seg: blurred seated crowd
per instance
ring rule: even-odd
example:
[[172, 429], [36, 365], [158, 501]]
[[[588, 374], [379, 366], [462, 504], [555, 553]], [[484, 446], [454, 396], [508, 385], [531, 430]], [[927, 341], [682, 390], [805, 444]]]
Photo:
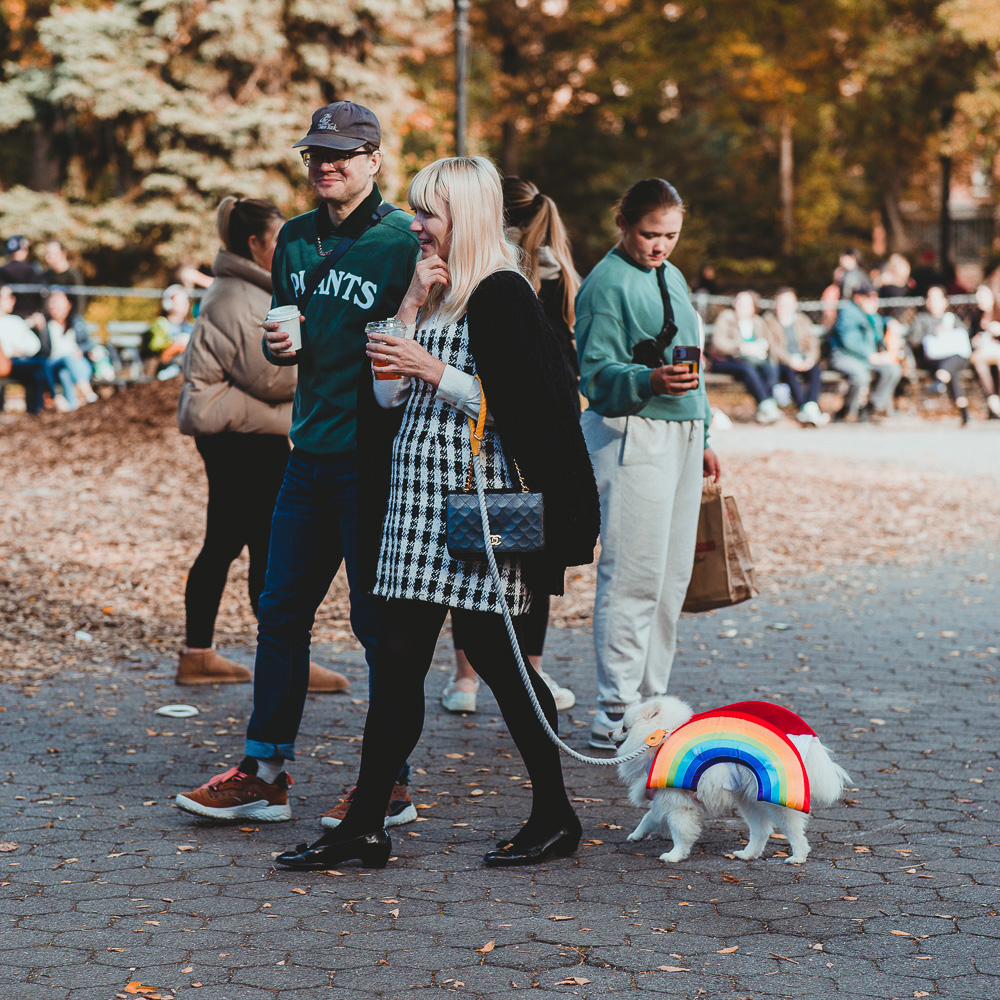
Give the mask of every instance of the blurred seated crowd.
[[[858, 250], [844, 249], [832, 283], [822, 295], [822, 320], [815, 323], [801, 311], [795, 290], [787, 286], [775, 292], [772, 309], [761, 316], [757, 292], [742, 291], [713, 319], [706, 349], [709, 371], [733, 376], [756, 401], [756, 421], [769, 424], [781, 418], [783, 407], [794, 406], [799, 423], [819, 427], [831, 421], [863, 421], [889, 417], [900, 392], [948, 395], [964, 426], [971, 419], [964, 375], [971, 365], [983, 396], [989, 419], [1000, 419], [1000, 309], [991, 286], [982, 283], [975, 291], [975, 304], [952, 309], [948, 289], [939, 276], [931, 274], [923, 287], [923, 309], [891, 301], [919, 295], [908, 260], [897, 253], [870, 273], [863, 270]], [[837, 373], [844, 388], [841, 407], [830, 414], [819, 409], [824, 369]], [[713, 277], [703, 270], [700, 291], [714, 292]]]
[[[754, 399], [758, 423], [774, 423], [791, 406], [800, 424], [819, 428], [832, 421], [863, 421], [890, 416], [900, 392], [948, 396], [964, 424], [970, 419], [965, 377], [970, 366], [984, 398], [989, 419], [1000, 419], [1000, 306], [990, 285], [979, 285], [973, 305], [952, 309], [947, 285], [930, 268], [915, 277], [905, 256], [894, 252], [883, 264], [866, 272], [858, 250], [844, 249], [830, 285], [821, 296], [822, 310], [817, 323], [801, 309], [796, 291], [789, 286], [777, 289], [770, 309], [762, 313], [757, 292], [740, 290], [709, 326], [706, 354], [708, 371], [733, 377]], [[85, 283], [79, 270], [71, 266], [61, 242], [51, 239], [42, 246], [42, 266], [32, 261], [30, 243], [21, 235], [6, 242], [7, 261], [0, 269], [0, 411], [5, 381], [23, 385], [26, 409], [33, 414], [45, 409], [71, 410], [97, 399], [94, 386], [147, 378], [169, 379], [181, 374], [180, 360], [192, 332], [191, 299], [184, 285], [172, 284], [161, 294], [160, 315], [127, 344], [98, 341], [84, 318], [86, 298], [68, 291]], [[831, 413], [819, 408], [825, 370], [837, 373], [842, 405]], [[708, 266], [700, 274], [697, 292], [715, 294], [715, 272]], [[182, 276], [186, 284], [206, 288], [212, 278], [186, 267]], [[923, 309], [891, 301], [923, 295]], [[43, 291], [15, 294], [11, 285], [39, 285]]]

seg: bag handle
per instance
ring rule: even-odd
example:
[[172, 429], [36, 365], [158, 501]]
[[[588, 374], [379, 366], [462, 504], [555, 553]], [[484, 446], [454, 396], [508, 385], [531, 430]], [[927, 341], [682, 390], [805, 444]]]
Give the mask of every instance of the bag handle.
[[[471, 456], [465, 484], [464, 492], [471, 493], [473, 489], [473, 462], [479, 454], [481, 443], [485, 433], [485, 424], [487, 412], [487, 407], [484, 390], [479, 376], [475, 373], [474, 378], [479, 387], [480, 397], [480, 405], [478, 419], [468, 418], [470, 438]], [[510, 460], [514, 467], [522, 493], [530, 492], [524, 481], [521, 471], [515, 459], [510, 455]]]

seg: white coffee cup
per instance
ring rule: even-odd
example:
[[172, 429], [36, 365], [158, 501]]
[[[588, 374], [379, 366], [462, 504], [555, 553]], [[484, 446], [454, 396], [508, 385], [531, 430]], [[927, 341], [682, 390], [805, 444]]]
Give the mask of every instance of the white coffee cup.
[[283, 351], [274, 352], [280, 354], [289, 351], [297, 351], [301, 349], [301, 326], [299, 310], [296, 305], [286, 305], [272, 308], [267, 315], [266, 321], [277, 323], [280, 331], [285, 333], [291, 341], [290, 346]]

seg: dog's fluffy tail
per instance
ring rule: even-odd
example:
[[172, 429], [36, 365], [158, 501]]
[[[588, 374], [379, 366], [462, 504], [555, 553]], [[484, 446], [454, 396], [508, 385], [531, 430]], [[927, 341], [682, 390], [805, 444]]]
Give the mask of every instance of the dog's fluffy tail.
[[816, 738], [811, 743], [804, 760], [806, 771], [809, 779], [811, 806], [825, 807], [837, 803], [846, 785], [851, 781], [850, 775], [833, 760], [828, 749]]

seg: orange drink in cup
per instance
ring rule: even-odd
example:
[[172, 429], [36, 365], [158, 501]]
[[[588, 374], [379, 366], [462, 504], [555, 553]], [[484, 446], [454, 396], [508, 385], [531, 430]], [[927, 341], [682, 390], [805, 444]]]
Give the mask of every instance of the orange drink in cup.
[[[365, 333], [371, 338], [372, 333], [401, 337], [407, 337], [407, 326], [401, 321], [394, 318], [372, 321], [366, 324]], [[383, 373], [376, 371], [374, 376], [378, 380], [399, 380], [402, 375], [391, 373]], [[388, 366], [388, 362], [372, 359], [373, 369]]]

